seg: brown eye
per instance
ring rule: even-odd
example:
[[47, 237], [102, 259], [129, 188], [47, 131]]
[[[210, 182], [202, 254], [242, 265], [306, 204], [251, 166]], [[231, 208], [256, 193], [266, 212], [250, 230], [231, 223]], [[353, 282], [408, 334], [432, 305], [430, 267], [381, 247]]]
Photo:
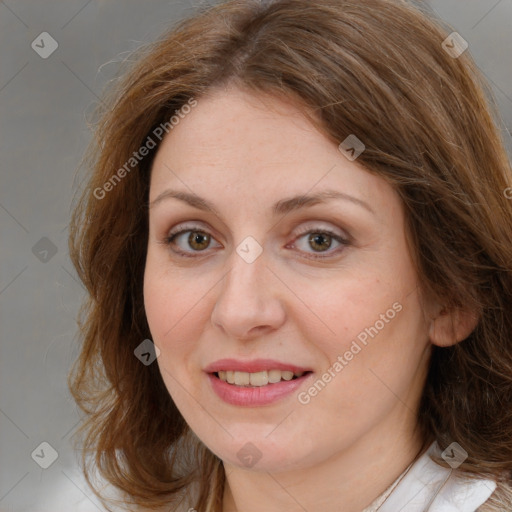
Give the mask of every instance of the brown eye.
[[330, 248], [332, 241], [332, 236], [322, 233], [313, 233], [315, 234], [310, 234], [308, 238], [308, 242], [312, 248], [318, 248], [318, 250], [322, 252]]
[[176, 231], [170, 233], [163, 241], [166, 245], [172, 246], [172, 251], [180, 255], [193, 257], [195, 253], [205, 252], [209, 247], [214, 239], [209, 233], [196, 227], [188, 227], [182, 225], [183, 229]]
[[208, 247], [210, 240], [210, 235], [206, 233], [198, 231], [191, 231], [187, 241], [190, 247], [196, 250], [202, 251]]
[[[309, 230], [299, 234], [294, 243], [300, 251], [310, 255], [306, 257], [313, 258], [323, 259], [339, 254], [344, 248], [346, 246], [351, 245], [349, 241], [338, 234], [326, 229], [317, 230], [313, 230]], [[335, 250], [330, 250], [334, 243], [339, 245], [333, 249]], [[297, 243], [298, 240], [302, 243]]]

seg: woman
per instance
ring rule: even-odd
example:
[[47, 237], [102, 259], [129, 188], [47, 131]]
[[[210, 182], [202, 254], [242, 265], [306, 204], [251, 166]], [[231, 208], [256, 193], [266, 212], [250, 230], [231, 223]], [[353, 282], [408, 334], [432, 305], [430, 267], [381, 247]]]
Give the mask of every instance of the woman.
[[485, 94], [488, 90], [459, 37], [413, 5], [399, 0], [280, 0], [264, 2], [234, 0], [196, 14], [146, 50], [115, 91], [97, 128], [90, 164], [94, 170], [73, 216], [70, 244], [72, 260], [90, 295], [81, 323], [84, 346], [70, 376], [71, 392], [88, 417], [83, 425], [84, 460], [91, 453], [102, 476], [139, 510], [257, 511], [500, 511], [511, 510], [512, 428], [512, 206], [507, 193], [512, 182], [512, 170]]

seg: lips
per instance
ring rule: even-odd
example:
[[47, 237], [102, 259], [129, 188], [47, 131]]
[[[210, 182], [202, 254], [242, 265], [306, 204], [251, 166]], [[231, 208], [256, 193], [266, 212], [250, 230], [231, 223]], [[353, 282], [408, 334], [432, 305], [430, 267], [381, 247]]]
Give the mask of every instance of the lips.
[[244, 361], [232, 359], [221, 359], [207, 366], [204, 371], [208, 373], [216, 373], [220, 371], [235, 371], [251, 373], [273, 370], [290, 371], [295, 374], [298, 373], [304, 373], [312, 371], [310, 368], [304, 367], [269, 359], [257, 359], [249, 361]]
[[233, 405], [250, 407], [267, 405], [290, 395], [300, 387], [312, 375], [312, 371], [308, 368], [268, 359], [260, 359], [249, 361], [242, 361], [231, 359], [222, 359], [207, 366], [204, 370], [208, 374], [208, 379], [213, 390], [223, 401]]

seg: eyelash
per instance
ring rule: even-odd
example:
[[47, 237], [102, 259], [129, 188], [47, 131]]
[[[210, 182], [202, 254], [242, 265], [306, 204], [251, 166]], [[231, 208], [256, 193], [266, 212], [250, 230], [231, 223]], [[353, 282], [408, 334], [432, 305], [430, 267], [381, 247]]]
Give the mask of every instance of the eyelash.
[[[333, 238], [336, 241], [340, 243], [342, 247], [330, 252], [328, 256], [324, 256], [319, 254], [307, 256], [307, 258], [319, 260], [322, 259], [327, 259], [340, 252], [345, 247], [350, 245], [350, 241], [328, 229], [323, 228], [319, 229], [307, 229], [297, 234], [296, 240], [307, 234], [326, 235]], [[183, 226], [183, 228], [178, 231], [171, 231], [168, 236], [161, 242], [168, 246], [173, 245], [175, 239], [182, 234], [189, 232], [197, 232], [203, 234], [212, 235], [197, 225]], [[177, 254], [184, 257], [194, 258], [199, 256], [191, 256], [190, 252], [172, 249]], [[202, 251], [191, 251], [198, 253], [206, 252], [206, 250]]]

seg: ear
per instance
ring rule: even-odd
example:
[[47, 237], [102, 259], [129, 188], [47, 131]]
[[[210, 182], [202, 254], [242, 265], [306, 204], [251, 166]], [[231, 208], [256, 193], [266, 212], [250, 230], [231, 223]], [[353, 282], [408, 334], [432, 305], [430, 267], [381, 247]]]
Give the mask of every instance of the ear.
[[429, 337], [431, 342], [435, 345], [442, 347], [446, 347], [451, 346], [465, 339], [471, 334], [478, 324], [479, 317], [475, 312], [458, 308], [448, 311], [443, 307], [430, 322]]

